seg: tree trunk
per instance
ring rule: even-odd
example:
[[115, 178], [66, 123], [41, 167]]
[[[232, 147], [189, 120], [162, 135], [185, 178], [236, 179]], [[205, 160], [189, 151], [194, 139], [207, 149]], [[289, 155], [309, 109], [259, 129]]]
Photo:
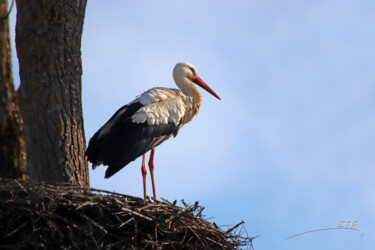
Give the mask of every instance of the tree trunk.
[[20, 111], [18, 101], [17, 94], [14, 89], [12, 74], [11, 52], [9, 32], [8, 9], [6, 0], [0, 0], [0, 178], [13, 178], [23, 180], [27, 180], [26, 157], [26, 148], [23, 131], [23, 122]]
[[89, 187], [89, 181], [87, 161], [84, 155], [86, 149], [85, 144], [81, 99], [81, 78], [82, 72], [80, 47], [86, 3], [86, 0], [17, 0], [16, 45], [20, 67], [21, 86], [19, 90], [22, 114], [25, 122], [25, 133], [27, 148], [27, 162], [31, 181], [50, 181], [74, 183], [84, 187]]

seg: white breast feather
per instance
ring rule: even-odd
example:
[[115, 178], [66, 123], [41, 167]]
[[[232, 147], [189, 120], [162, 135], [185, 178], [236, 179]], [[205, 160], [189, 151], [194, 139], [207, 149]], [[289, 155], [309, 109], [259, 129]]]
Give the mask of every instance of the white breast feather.
[[146, 122], [150, 125], [158, 125], [170, 123], [173, 123], [177, 126], [186, 112], [189, 105], [187, 102], [189, 97], [184, 96], [181, 91], [172, 89], [158, 88], [154, 88], [149, 90], [142, 94], [139, 98], [140, 103], [145, 106], [138, 110], [132, 117], [132, 121], [135, 123], [142, 123]]

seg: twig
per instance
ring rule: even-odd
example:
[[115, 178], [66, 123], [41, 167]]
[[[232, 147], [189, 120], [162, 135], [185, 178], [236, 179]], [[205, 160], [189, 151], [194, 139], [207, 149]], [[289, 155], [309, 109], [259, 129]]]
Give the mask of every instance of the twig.
[[20, 226], [7, 234], [6, 236], [2, 237], [2, 239], [5, 239], [13, 235], [14, 234], [26, 225], [28, 223], [27, 221]]
[[205, 245], [202, 240], [199, 236], [195, 231], [196, 230], [194, 230], [190, 227], [187, 228], [192, 232], [193, 232], [194, 235], [198, 238], [201, 243], [202, 243], [203, 247], [205, 247]]
[[191, 207], [182, 199], [181, 201], [185, 207], [185, 208], [189, 210]]
[[226, 233], [230, 233], [231, 232], [238, 227], [243, 224], [244, 224], [244, 221], [241, 221], [241, 222], [237, 224], [233, 227], [227, 230]]
[[20, 184], [18, 180], [14, 179], [15, 183], [26, 193], [28, 193], [24, 187]]
[[86, 206], [91, 206], [98, 205], [98, 203], [89, 201], [85, 202], [76, 208], [76, 210], [78, 210]]
[[98, 228], [103, 232], [106, 234], [108, 233], [106, 229], [102, 226], [100, 225], [96, 222], [87, 216], [85, 215], [83, 215], [83, 219], [84, 218], [88, 221], [93, 225]]
[[120, 225], [120, 228], [124, 226], [134, 220], [134, 217], [133, 217], [129, 219]]
[[201, 207], [200, 211], [198, 212], [196, 216], [201, 217], [202, 217], [202, 213], [205, 208], [206, 207]]
[[141, 214], [131, 210], [127, 208], [123, 207], [122, 210], [127, 212], [131, 214], [133, 214], [144, 219], [149, 220], [147, 221], [152, 221], [152, 218], [150, 218]]

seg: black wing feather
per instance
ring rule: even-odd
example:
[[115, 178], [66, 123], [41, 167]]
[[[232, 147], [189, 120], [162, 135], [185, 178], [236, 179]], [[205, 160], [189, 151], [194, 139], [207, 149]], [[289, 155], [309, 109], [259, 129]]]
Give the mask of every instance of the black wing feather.
[[[159, 145], [173, 135], [176, 136], [178, 132], [179, 127], [172, 123], [157, 125], [148, 125], [147, 122], [139, 124], [133, 123], [131, 118], [137, 110], [144, 106], [138, 102], [136, 102], [129, 105], [126, 105], [119, 109], [103, 127], [97, 131], [91, 139], [90, 139], [88, 148], [86, 152], [89, 161], [96, 165], [103, 164], [108, 166], [106, 171], [105, 178], [109, 178], [129, 163], [153, 148]], [[120, 115], [119, 115], [125, 108], [126, 110]]]

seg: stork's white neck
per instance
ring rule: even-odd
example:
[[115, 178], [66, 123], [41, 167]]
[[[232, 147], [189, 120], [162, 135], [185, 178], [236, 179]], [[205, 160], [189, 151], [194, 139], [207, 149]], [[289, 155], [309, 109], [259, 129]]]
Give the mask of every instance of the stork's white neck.
[[180, 78], [174, 79], [176, 84], [185, 95], [188, 96], [189, 96], [199, 100], [203, 97], [197, 89], [195, 85], [191, 80], [186, 77], [182, 77]]

